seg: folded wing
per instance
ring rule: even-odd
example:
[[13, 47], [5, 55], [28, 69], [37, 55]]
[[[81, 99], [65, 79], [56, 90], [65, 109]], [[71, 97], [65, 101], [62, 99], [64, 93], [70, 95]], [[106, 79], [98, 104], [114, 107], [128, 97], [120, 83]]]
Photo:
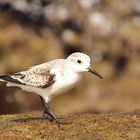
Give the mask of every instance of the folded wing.
[[25, 71], [13, 74], [13, 75], [0, 76], [0, 79], [7, 82], [11, 82], [13, 83], [26, 85], [31, 86], [43, 88], [45, 88], [51, 85], [55, 82], [55, 75], [52, 75], [49, 70], [41, 72], [40, 71], [36, 71], [28, 70], [30, 71]]

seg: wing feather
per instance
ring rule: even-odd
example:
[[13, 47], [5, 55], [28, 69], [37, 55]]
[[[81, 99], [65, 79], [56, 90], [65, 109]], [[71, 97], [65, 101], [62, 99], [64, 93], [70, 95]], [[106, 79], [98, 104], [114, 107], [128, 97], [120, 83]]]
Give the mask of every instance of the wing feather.
[[0, 79], [1, 79], [5, 81], [14, 83], [26, 85], [31, 86], [43, 88], [45, 88], [51, 85], [55, 82], [55, 75], [50, 74], [50, 71], [45, 71], [47, 72], [43, 73], [32, 72], [25, 71], [23, 72], [16, 73], [12, 75], [1, 76]]
[[49, 62], [41, 64], [31, 67], [26, 71], [19, 72], [12, 75], [10, 75], [0, 76], [0, 79], [4, 81], [13, 83], [26, 85], [31, 86], [43, 88], [47, 87], [51, 85], [55, 82], [55, 75], [54, 75], [50, 73], [51, 70], [55, 65], [57, 68], [59, 63], [65, 64], [65, 63], [64, 59], [55, 59], [57, 60], [53, 60]]

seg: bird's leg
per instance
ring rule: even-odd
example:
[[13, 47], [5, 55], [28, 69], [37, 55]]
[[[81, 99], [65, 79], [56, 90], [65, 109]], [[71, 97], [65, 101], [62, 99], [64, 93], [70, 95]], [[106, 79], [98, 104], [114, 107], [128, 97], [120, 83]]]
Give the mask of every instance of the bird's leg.
[[45, 110], [50, 117], [51, 117], [51, 121], [53, 121], [59, 126], [61, 124], [68, 124], [72, 122], [66, 122], [65, 120], [57, 119], [53, 112], [51, 110], [48, 104], [49, 103], [45, 103]]
[[[44, 110], [46, 115], [47, 113], [49, 118], [47, 118], [51, 121], [57, 121], [57, 119], [53, 112], [51, 110], [48, 103], [45, 103], [45, 110]], [[52, 120], [49, 119], [50, 117], [51, 119]]]
[[53, 119], [48, 113], [46, 110], [45, 106], [45, 102], [43, 98], [40, 96], [39, 96], [41, 100], [44, 111], [43, 112], [43, 119], [45, 119], [45, 118], [51, 121], [53, 121]]
[[41, 101], [44, 109], [43, 118], [45, 118], [49, 120], [49, 121], [53, 121], [57, 124], [59, 125], [60, 124], [66, 124], [68, 123], [62, 120], [58, 120], [54, 114], [51, 110], [48, 104], [49, 103], [45, 103], [44, 99], [40, 96]]
[[46, 104], [44, 100], [40, 95], [40, 97], [44, 111], [43, 114], [43, 119], [48, 119], [49, 121], [53, 121], [58, 122], [58, 121], [52, 111], [51, 111], [49, 106], [47, 102]]

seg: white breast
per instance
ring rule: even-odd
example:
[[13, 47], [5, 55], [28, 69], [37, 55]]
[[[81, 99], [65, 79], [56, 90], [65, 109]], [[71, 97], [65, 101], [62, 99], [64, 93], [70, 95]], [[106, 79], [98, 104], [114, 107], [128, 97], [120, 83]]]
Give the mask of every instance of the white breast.
[[73, 73], [69, 73], [69, 75], [65, 75], [58, 77], [57, 77], [56, 81], [51, 88], [51, 92], [50, 95], [53, 96], [64, 93], [65, 92], [69, 90], [75, 86], [78, 81], [79, 81], [80, 77], [78, 74]]

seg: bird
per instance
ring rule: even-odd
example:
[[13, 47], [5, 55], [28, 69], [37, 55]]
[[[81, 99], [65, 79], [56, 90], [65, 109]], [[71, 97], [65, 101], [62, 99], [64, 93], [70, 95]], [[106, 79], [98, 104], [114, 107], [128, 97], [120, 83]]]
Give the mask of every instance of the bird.
[[91, 62], [90, 58], [87, 54], [79, 52], [75, 52], [71, 54], [65, 59], [55, 59], [45, 63], [30, 67], [26, 70], [9, 75], [4, 75], [0, 76], [0, 81], [2, 81], [7, 82], [7, 86], [10, 87], [19, 87], [23, 90], [29, 92], [36, 93], [40, 97], [43, 107], [43, 118], [45, 118], [56, 123], [57, 124], [62, 124], [64, 123], [55, 116], [55, 115], [51, 110], [49, 103], [50, 102], [52, 98], [66, 92], [72, 88], [75, 87], [76, 83], [81, 79], [83, 71], [84, 72], [90, 72], [95, 75], [102, 79], [103, 79], [103, 76], [96, 71], [96, 70], [91, 67]]

